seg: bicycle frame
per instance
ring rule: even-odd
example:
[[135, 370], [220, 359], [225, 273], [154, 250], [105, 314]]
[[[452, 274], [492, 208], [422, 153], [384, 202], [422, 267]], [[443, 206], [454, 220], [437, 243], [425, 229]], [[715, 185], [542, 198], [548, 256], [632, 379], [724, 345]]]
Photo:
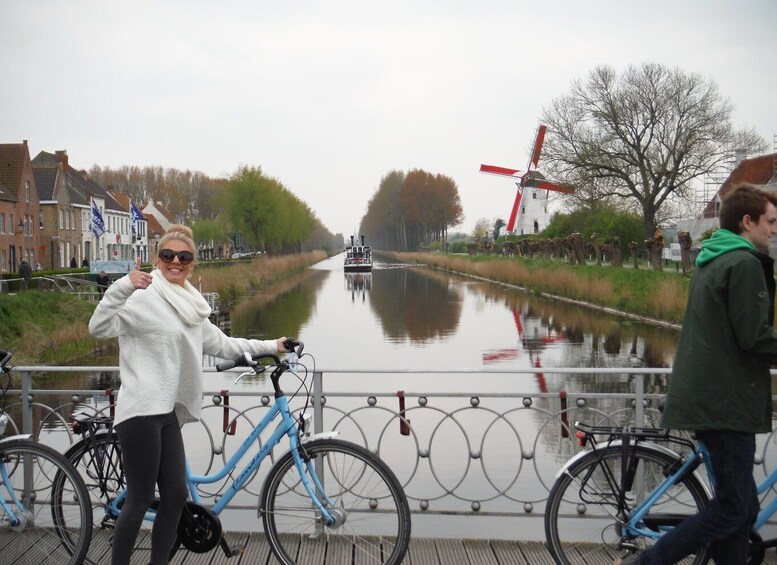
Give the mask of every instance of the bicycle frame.
[[[662, 532], [656, 532], [652, 529], [640, 526], [655, 502], [660, 498], [682, 477], [696, 465], [697, 461], [700, 456], [695, 449], [685, 460], [678, 470], [665, 478], [658, 487], [653, 490], [647, 498], [643, 501], [631, 512], [629, 521], [624, 525], [624, 529], [630, 534], [656, 539], [662, 535]], [[705, 464], [709, 458], [704, 458]]]
[[[8, 517], [12, 516], [15, 522], [9, 525], [13, 527], [19, 525], [22, 521], [16, 511], [24, 517], [25, 509], [24, 505], [12, 488], [7, 487], [11, 483], [6, 466], [5, 461], [0, 461], [0, 482], [2, 485], [4, 493], [0, 491], [0, 505]], [[0, 444], [13, 440], [22, 439], [30, 439], [31, 435], [27, 434], [7, 437], [0, 440]], [[30, 463], [25, 461], [25, 475], [29, 477], [29, 485], [32, 485], [31, 469], [29, 467]], [[23, 496], [28, 497], [30, 492], [25, 492]], [[3, 413], [2, 418], [8, 418]]]
[[[706, 448], [702, 442], [697, 442], [695, 447], [686, 458], [681, 467], [671, 474], [651, 493], [649, 497], [640, 504], [631, 512], [629, 521], [625, 526], [627, 531], [635, 535], [657, 539], [661, 534], [649, 529], [638, 526], [642, 521], [654, 503], [690, 469], [701, 459], [704, 463], [712, 491], [715, 491], [715, 481], [711, 466], [709, 455]], [[775, 497], [765, 507], [761, 508], [751, 530], [757, 531], [766, 524], [771, 517], [777, 512], [777, 497]], [[762, 495], [772, 488], [777, 484], [777, 467], [760, 483], [756, 485], [758, 495]]]
[[[280, 444], [284, 435], [288, 436], [290, 447], [305, 488], [313, 503], [320, 512], [325, 523], [329, 524], [335, 521], [325, 506], [335, 507], [334, 503], [326, 494], [313, 467], [312, 461], [304, 461], [299, 454], [300, 441], [297, 424], [291, 414], [287, 398], [284, 394], [276, 395], [275, 401], [268, 411], [221, 470], [211, 475], [193, 475], [187, 459], [186, 464], [186, 478], [191, 501], [200, 505], [201, 499], [197, 486], [201, 484], [210, 484], [220, 481], [237, 468], [238, 464], [251, 446], [277, 415], [281, 414], [281, 420], [272, 434], [223, 494], [215, 505], [209, 509], [218, 516], [242, 488], [250, 477], [276, 445]], [[122, 502], [126, 496], [126, 488], [110, 504], [108, 509], [114, 516], [118, 516]], [[309, 438], [332, 437], [337, 432], [329, 432]], [[146, 516], [146, 520], [153, 520], [154, 511], [149, 511]], [[320, 493], [326, 505], [320, 499], [316, 492]]]

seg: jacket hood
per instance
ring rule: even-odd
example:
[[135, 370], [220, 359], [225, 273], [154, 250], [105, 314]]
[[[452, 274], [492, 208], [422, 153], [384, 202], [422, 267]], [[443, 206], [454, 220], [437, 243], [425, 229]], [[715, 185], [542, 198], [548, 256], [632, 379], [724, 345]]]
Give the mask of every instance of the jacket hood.
[[701, 243], [701, 251], [696, 260], [696, 266], [700, 267], [720, 256], [731, 251], [738, 249], [755, 250], [754, 245], [745, 238], [726, 229], [718, 229], [711, 237]]

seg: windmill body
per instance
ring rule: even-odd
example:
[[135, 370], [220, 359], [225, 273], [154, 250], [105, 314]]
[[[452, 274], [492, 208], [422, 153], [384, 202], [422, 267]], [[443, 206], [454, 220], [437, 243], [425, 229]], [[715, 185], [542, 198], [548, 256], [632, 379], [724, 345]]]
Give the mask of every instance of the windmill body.
[[517, 191], [506, 227], [507, 232], [511, 234], [524, 235], [539, 233], [546, 228], [549, 222], [548, 203], [548, 192], [551, 190], [568, 194], [574, 191], [572, 186], [547, 180], [536, 168], [538, 163], [547, 127], [540, 124], [527, 168], [525, 172], [514, 169], [490, 165], [481, 164], [480, 171], [486, 173], [512, 177], [516, 180]]

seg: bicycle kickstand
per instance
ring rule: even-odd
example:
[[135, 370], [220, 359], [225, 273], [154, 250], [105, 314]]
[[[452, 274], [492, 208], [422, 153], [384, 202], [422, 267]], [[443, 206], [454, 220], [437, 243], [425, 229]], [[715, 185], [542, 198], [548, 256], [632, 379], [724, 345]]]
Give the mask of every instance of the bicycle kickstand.
[[230, 547], [225, 538], [222, 534], [219, 544], [224, 553], [226, 557], [232, 557], [240, 555], [245, 552], [245, 546], [237, 545]]

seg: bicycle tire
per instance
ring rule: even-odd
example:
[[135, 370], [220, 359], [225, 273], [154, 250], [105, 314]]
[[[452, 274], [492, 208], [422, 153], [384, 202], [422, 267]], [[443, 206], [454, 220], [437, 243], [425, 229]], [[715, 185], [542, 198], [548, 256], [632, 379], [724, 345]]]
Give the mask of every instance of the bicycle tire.
[[299, 473], [291, 452], [282, 456], [270, 470], [262, 488], [259, 510], [268, 542], [273, 553], [282, 564], [293, 565], [308, 562], [298, 558], [299, 547], [318, 544], [318, 551], [326, 550], [327, 560], [333, 559], [339, 563], [350, 563], [352, 555], [356, 555], [359, 563], [371, 562], [395, 565], [401, 563], [409, 544], [411, 525], [409, 505], [401, 485], [392, 471], [382, 460], [363, 447], [346, 441], [331, 439], [319, 439], [304, 444], [304, 450], [324, 471], [321, 478], [328, 496], [336, 503], [339, 515], [345, 519], [336, 527], [323, 526], [323, 532], [317, 532], [316, 527], [322, 525], [319, 513], [314, 509], [310, 498], [302, 485]]
[[[619, 529], [613, 484], [620, 485], [622, 451], [620, 446], [613, 445], [595, 453], [591, 452], [574, 463], [557, 479], [550, 492], [545, 511], [545, 529], [547, 546], [556, 563], [563, 565], [579, 565], [600, 562], [610, 563], [626, 551], [619, 545], [623, 540]], [[653, 509], [662, 514], [690, 516], [696, 513], [710, 501], [707, 493], [699, 479], [691, 472], [654, 504]], [[644, 492], [651, 493], [664, 478], [663, 469], [679, 459], [656, 446], [642, 444], [637, 446], [634, 455], [638, 460], [637, 469], [644, 471]], [[682, 564], [704, 565], [710, 558], [710, 550], [706, 547], [702, 552], [682, 560]], [[641, 551], [653, 544], [653, 540], [644, 537], [627, 541], [636, 544]], [[631, 503], [644, 497], [633, 489], [625, 494]]]
[[23, 520], [15, 525], [13, 519], [0, 505], [0, 533], [3, 563], [11, 563], [23, 565], [40, 565], [44, 564], [75, 565], [82, 563], [91, 542], [92, 528], [92, 514], [88, 505], [88, 493], [82, 479], [65, 457], [54, 449], [25, 439], [11, 439], [0, 444], [0, 492], [7, 503], [11, 503], [11, 491], [24, 510], [15, 514]]
[[[78, 442], [74, 444], [65, 452], [65, 456], [72, 465], [77, 469], [87, 488], [91, 505], [94, 530], [112, 527], [116, 517], [107, 512], [108, 505], [126, 486], [121, 458], [121, 452], [116, 434], [107, 430], [98, 430], [93, 437], [86, 436]], [[104, 551], [98, 548], [87, 553], [84, 563], [88, 565], [96, 565], [100, 560]]]
[[93, 438], [86, 437], [73, 445], [65, 452], [65, 456], [68, 460], [79, 472], [89, 492], [96, 519], [94, 521], [95, 527], [99, 526], [105, 513], [106, 506], [126, 487], [126, 483], [118, 438], [115, 432], [110, 433], [106, 430], [101, 430], [96, 433]]

